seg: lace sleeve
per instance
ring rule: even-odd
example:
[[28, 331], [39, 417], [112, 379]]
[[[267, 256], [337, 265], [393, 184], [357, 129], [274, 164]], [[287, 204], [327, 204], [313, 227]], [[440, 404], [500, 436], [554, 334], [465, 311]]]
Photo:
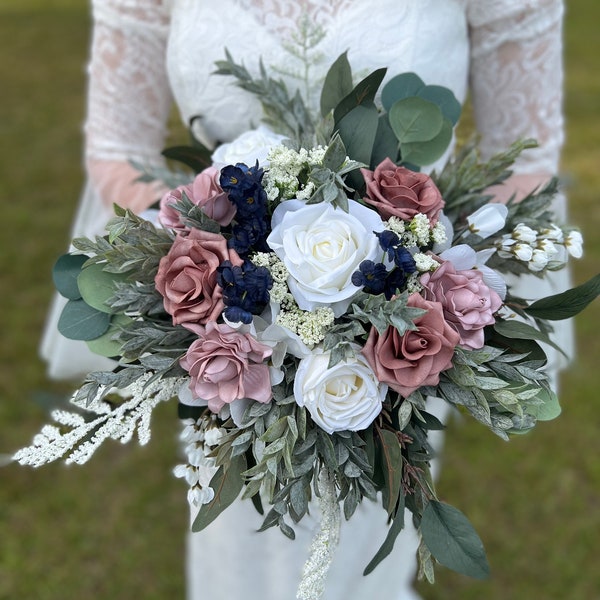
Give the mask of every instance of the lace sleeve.
[[89, 74], [88, 107], [85, 128], [85, 154], [89, 178], [105, 204], [117, 203], [139, 211], [151, 204], [160, 194], [160, 185], [133, 183], [137, 173], [128, 162], [133, 160], [148, 164], [160, 163], [160, 151], [164, 145], [166, 126], [171, 100], [165, 66], [165, 50], [168, 27], [167, 11], [160, 0], [93, 0], [94, 26]]
[[472, 0], [468, 12], [471, 41], [471, 87], [476, 125], [482, 136], [481, 153], [486, 157], [520, 138], [531, 137], [537, 139], [540, 147], [523, 155], [515, 168], [516, 173], [534, 175], [553, 174], [557, 172], [561, 145], [563, 141], [562, 90], [562, 20], [563, 8], [561, 0]]

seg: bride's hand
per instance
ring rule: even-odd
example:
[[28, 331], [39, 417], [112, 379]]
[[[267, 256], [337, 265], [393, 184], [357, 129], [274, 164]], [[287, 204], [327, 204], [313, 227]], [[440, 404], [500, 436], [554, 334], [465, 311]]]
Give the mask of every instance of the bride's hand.
[[95, 189], [106, 206], [110, 208], [115, 204], [139, 214], [157, 202], [167, 190], [166, 186], [160, 181], [148, 183], [137, 181], [140, 174], [131, 164], [122, 161], [88, 160], [87, 165], [88, 173]]
[[517, 202], [520, 201], [530, 193], [535, 190], [542, 187], [550, 181], [551, 177], [546, 174], [514, 174], [501, 184], [487, 188], [486, 193], [494, 196], [493, 202], [506, 203], [514, 194]]

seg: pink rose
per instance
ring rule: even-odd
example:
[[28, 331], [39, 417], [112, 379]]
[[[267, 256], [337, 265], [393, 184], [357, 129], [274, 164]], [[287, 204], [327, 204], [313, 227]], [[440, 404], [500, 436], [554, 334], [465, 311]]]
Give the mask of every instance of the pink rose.
[[181, 200], [183, 192], [189, 197], [191, 196], [191, 186], [180, 186], [173, 190], [170, 190], [163, 195], [160, 202], [158, 219], [163, 226], [179, 231], [187, 230], [180, 221], [180, 213], [172, 205]]
[[263, 403], [269, 402], [273, 398], [268, 365], [262, 362], [272, 354], [272, 348], [259, 342], [248, 333], [243, 334], [225, 324], [219, 324], [209, 321], [204, 328], [195, 326], [190, 327], [201, 335], [189, 348], [185, 357], [181, 359], [180, 364], [191, 376], [190, 389], [195, 397], [208, 401], [208, 407], [213, 413], [218, 413], [224, 405], [242, 398], [248, 398]]
[[387, 384], [405, 398], [422, 386], [438, 385], [440, 372], [451, 367], [454, 350], [460, 339], [459, 334], [444, 320], [443, 307], [439, 302], [427, 301], [415, 292], [408, 298], [408, 306], [426, 309], [428, 312], [414, 320], [417, 330], [408, 331], [403, 335], [399, 334], [397, 329], [390, 326], [383, 334], [379, 334], [376, 328], [372, 327], [366, 344], [362, 352], [380, 382]]
[[222, 190], [219, 182], [220, 171], [212, 165], [199, 173], [195, 178], [191, 186], [192, 189], [190, 198], [193, 203], [202, 208], [204, 213], [210, 218], [214, 220], [222, 226], [229, 225], [236, 213], [236, 207], [229, 199], [228, 194]]
[[487, 286], [484, 282], [482, 273], [478, 270], [456, 270], [453, 264], [449, 261], [444, 261], [434, 272], [426, 273], [421, 277], [420, 281], [424, 288], [423, 295], [427, 300], [439, 302], [443, 305], [445, 318], [460, 335], [460, 346], [472, 349], [478, 349], [484, 346], [484, 327], [495, 323], [494, 313], [501, 307], [502, 301], [498, 294]]
[[192, 203], [200, 207], [207, 216], [223, 226], [230, 224], [236, 213], [236, 207], [229, 199], [227, 193], [223, 191], [219, 183], [220, 171], [211, 166], [199, 173], [191, 184], [168, 191], [162, 198], [160, 202], [159, 220], [165, 226], [180, 231], [187, 231], [180, 219], [180, 214], [172, 205], [181, 199], [183, 192]]
[[440, 210], [444, 207], [445, 203], [438, 189], [431, 178], [426, 174], [414, 172], [408, 169], [395, 165], [391, 159], [387, 158], [372, 171], [362, 168], [361, 172], [366, 182], [366, 202], [374, 207], [385, 220], [393, 216], [406, 220], [411, 220], [417, 213], [425, 213], [433, 226], [437, 222]]
[[156, 288], [163, 297], [164, 308], [173, 318], [173, 324], [178, 324], [191, 322], [203, 324], [212, 320], [216, 320], [224, 308], [221, 288], [217, 282], [217, 267], [227, 259], [237, 266], [243, 263], [235, 251], [228, 249], [226, 240], [222, 235], [194, 229], [186, 236], [178, 235], [168, 253], [161, 259], [155, 279]]

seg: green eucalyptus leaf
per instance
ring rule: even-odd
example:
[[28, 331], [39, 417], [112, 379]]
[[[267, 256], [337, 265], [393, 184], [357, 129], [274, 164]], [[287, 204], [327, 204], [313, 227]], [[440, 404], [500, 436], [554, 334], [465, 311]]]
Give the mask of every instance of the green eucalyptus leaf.
[[382, 89], [381, 100], [383, 106], [388, 112], [392, 105], [399, 100], [413, 96], [417, 96], [421, 90], [426, 86], [421, 78], [414, 73], [409, 72], [397, 75], [389, 80]]
[[560, 320], [570, 318], [574, 316], [586, 308], [600, 293], [600, 275], [599, 273], [585, 283], [564, 292], [541, 299], [535, 302], [525, 309], [528, 314], [536, 318], [552, 320]]
[[108, 306], [107, 301], [115, 294], [115, 282], [127, 282], [127, 275], [114, 273], [110, 273], [104, 270], [103, 265], [96, 263], [82, 269], [77, 279], [78, 286], [81, 296], [86, 303], [97, 310], [102, 312], [111, 313], [115, 311]]
[[336, 60], [330, 68], [326, 76], [322, 89], [320, 101], [321, 115], [324, 117], [340, 103], [353, 89], [352, 71], [347, 56], [347, 52], [343, 52]]
[[98, 355], [108, 357], [115, 357], [120, 355], [123, 342], [113, 339], [114, 335], [128, 325], [134, 320], [123, 314], [118, 314], [113, 316], [110, 322], [110, 326], [104, 334], [92, 340], [86, 342], [91, 351]]
[[110, 314], [101, 312], [90, 306], [82, 299], [76, 300], [69, 300], [63, 309], [57, 325], [59, 332], [65, 337], [76, 340], [82, 340], [86, 341], [94, 339], [102, 335], [108, 330], [110, 323]]
[[529, 406], [525, 409], [526, 413], [534, 417], [539, 421], [548, 421], [557, 418], [561, 413], [561, 409], [558, 397], [552, 390], [542, 390], [537, 394], [536, 398], [542, 401], [540, 404], [536, 404]]
[[455, 571], [477, 579], [486, 579], [489, 575], [489, 567], [482, 542], [473, 527], [464, 514], [455, 508], [447, 504], [432, 500], [428, 503], [423, 512], [420, 528], [424, 542], [435, 559], [445, 566]]
[[377, 132], [379, 117], [377, 109], [373, 103], [366, 103], [355, 107], [344, 116], [338, 123], [338, 130], [346, 148], [348, 156], [354, 160], [369, 164]]
[[389, 117], [390, 125], [401, 145], [413, 142], [423, 142], [433, 140], [442, 130], [444, 118], [439, 107], [431, 102], [417, 97], [410, 97], [396, 102], [389, 110]]
[[335, 129], [343, 117], [356, 107], [365, 104], [373, 104], [377, 91], [386, 72], [384, 67], [373, 72], [356, 85], [354, 89], [336, 106], [334, 113]]
[[210, 487], [214, 490], [215, 494], [213, 499], [210, 503], [202, 505], [192, 526], [192, 531], [195, 532], [201, 531], [217, 518], [225, 509], [235, 501], [242, 489], [244, 482], [242, 474], [246, 469], [246, 460], [244, 455], [239, 455], [232, 458], [228, 465], [221, 465], [211, 480]]
[[462, 109], [461, 105], [451, 90], [442, 86], [432, 85], [427, 85], [418, 91], [416, 95], [437, 105], [440, 109], [445, 118], [449, 120], [454, 125], [456, 125], [460, 117]]
[[416, 142], [402, 143], [400, 147], [400, 153], [402, 161], [419, 166], [430, 165], [443, 156], [452, 141], [453, 129], [453, 125], [449, 120], [444, 118], [441, 130], [434, 139], [422, 142]]
[[52, 275], [55, 286], [59, 294], [68, 299], [76, 300], [82, 297], [77, 284], [77, 278], [81, 270], [84, 263], [88, 260], [88, 256], [81, 254], [63, 254], [56, 262], [53, 268]]

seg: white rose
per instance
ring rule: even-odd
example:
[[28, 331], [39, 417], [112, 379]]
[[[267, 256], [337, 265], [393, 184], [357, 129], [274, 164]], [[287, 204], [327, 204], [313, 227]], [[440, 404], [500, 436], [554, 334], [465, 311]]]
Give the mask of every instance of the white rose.
[[363, 260], [378, 260], [382, 252], [374, 232], [384, 231], [384, 224], [376, 212], [354, 201], [349, 201], [349, 213], [326, 203], [308, 205], [298, 200], [288, 200], [280, 204], [273, 213], [272, 230], [266, 242], [285, 265], [289, 272], [288, 285], [299, 307], [303, 310], [311, 311], [320, 306], [329, 306], [337, 317], [344, 313], [354, 296], [361, 288], [352, 284], [351, 277]]
[[328, 433], [347, 430], [356, 431], [366, 429], [380, 413], [387, 391], [387, 385], [380, 383], [364, 357], [359, 354], [328, 369], [330, 353], [317, 353], [300, 360], [294, 383], [294, 394], [297, 404], [306, 407], [315, 423]]
[[282, 143], [286, 137], [275, 133], [268, 128], [262, 125], [257, 129], [248, 131], [241, 135], [230, 143], [223, 144], [214, 151], [211, 158], [215, 167], [220, 168], [227, 165], [234, 165], [238, 163], [243, 163], [249, 166], [254, 166], [258, 159], [259, 165], [263, 167], [268, 165], [267, 155], [271, 148]]

